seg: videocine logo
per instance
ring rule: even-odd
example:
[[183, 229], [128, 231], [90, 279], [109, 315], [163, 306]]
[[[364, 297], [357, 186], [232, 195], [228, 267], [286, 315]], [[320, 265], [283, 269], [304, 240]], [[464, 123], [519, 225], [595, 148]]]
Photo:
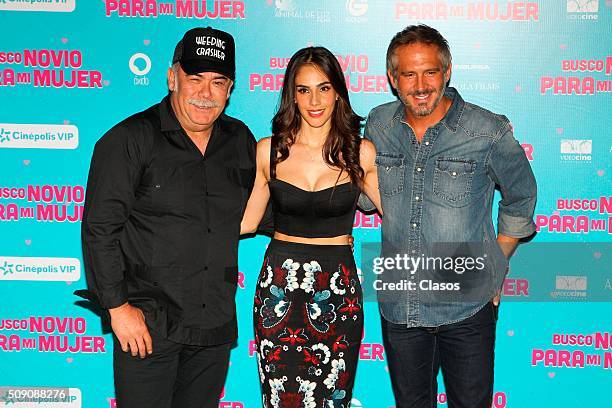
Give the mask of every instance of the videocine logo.
[[81, 265], [79, 260], [75, 258], [30, 257], [10, 257], [0, 256], [0, 280], [15, 281], [57, 281], [66, 282], [79, 281], [81, 274]]
[[561, 145], [560, 150], [562, 154], [592, 154], [592, 140], [571, 140], [565, 139], [561, 141]]
[[75, 10], [76, 4], [76, 0], [55, 0], [51, 1], [21, 0], [0, 0], [0, 11], [24, 11], [47, 12], [71, 12]]
[[563, 290], [586, 291], [587, 289], [587, 276], [556, 276], [556, 286], [555, 284], [557, 290]]
[[594, 13], [598, 12], [599, 0], [567, 0], [567, 13]]
[[137, 53], [132, 55], [128, 63], [130, 71], [135, 75], [134, 80], [134, 85], [144, 86], [148, 86], [150, 82], [148, 77], [145, 76], [150, 72], [152, 66], [152, 62], [148, 55], [141, 53]]
[[565, 139], [561, 141], [560, 150], [561, 156], [561, 160], [566, 161], [575, 161], [590, 162], [592, 159], [592, 140], [573, 140]]

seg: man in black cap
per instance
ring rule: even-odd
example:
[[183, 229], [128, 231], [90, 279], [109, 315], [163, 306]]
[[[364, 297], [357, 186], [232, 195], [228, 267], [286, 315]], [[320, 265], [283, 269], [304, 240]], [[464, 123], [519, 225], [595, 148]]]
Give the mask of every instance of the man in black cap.
[[114, 368], [117, 403], [121, 408], [142, 407], [217, 407], [227, 372], [231, 345], [238, 338], [234, 299], [238, 277], [237, 252], [241, 219], [255, 176], [255, 139], [244, 123], [223, 114], [235, 76], [235, 47], [232, 35], [209, 27], [189, 30], [177, 45], [168, 77], [169, 94], [159, 103], [122, 121], [110, 130], [96, 143], [90, 168], [82, 227], [83, 255], [89, 289], [101, 307], [109, 310], [114, 337]]

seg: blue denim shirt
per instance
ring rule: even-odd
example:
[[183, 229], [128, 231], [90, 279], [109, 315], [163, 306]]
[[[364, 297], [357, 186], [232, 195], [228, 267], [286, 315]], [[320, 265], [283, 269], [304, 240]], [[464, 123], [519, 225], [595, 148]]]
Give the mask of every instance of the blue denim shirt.
[[[502, 286], [508, 266], [507, 260], [496, 241], [496, 235], [492, 221], [492, 203], [496, 185], [501, 189], [502, 199], [499, 203], [497, 224], [499, 233], [521, 239], [535, 232], [533, 217], [536, 200], [536, 182], [525, 153], [513, 136], [512, 128], [507, 118], [464, 101], [455, 88], [447, 88], [444, 95], [452, 101], [452, 105], [442, 120], [427, 130], [421, 143], [417, 141], [414, 132], [405, 120], [404, 106], [400, 100], [376, 107], [369, 113], [364, 136], [375, 144], [377, 151], [376, 162], [384, 215], [382, 223], [382, 257], [392, 257], [398, 253], [414, 256], [434, 254], [433, 246], [440, 243], [470, 244], [474, 255], [483, 255], [485, 269], [477, 273], [458, 275], [463, 285], [470, 288], [469, 295], [420, 288], [419, 281], [432, 279], [431, 272], [421, 269], [413, 273], [401, 271], [402, 277], [417, 283], [417, 290], [397, 290], [390, 296], [378, 296], [381, 313], [386, 320], [409, 327], [433, 327], [460, 321], [473, 315], [488, 302]], [[393, 280], [392, 274], [382, 273], [382, 280]]]

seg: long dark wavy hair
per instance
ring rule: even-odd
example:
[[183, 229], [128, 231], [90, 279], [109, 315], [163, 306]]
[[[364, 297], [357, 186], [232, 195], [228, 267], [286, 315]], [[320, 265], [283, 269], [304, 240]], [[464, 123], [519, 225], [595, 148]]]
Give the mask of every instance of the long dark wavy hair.
[[289, 61], [284, 78], [279, 108], [272, 121], [271, 158], [271, 174], [274, 179], [277, 164], [287, 159], [290, 148], [294, 143], [301, 126], [302, 119], [295, 100], [296, 88], [295, 80], [298, 71], [303, 65], [311, 64], [321, 71], [329, 80], [338, 97], [331, 119], [331, 127], [323, 147], [323, 157], [327, 164], [347, 172], [353, 184], [360, 185], [365, 173], [359, 163], [360, 129], [363, 118], [356, 114], [351, 107], [345, 80], [340, 64], [334, 55], [327, 49], [323, 47], [307, 47], [296, 52]]

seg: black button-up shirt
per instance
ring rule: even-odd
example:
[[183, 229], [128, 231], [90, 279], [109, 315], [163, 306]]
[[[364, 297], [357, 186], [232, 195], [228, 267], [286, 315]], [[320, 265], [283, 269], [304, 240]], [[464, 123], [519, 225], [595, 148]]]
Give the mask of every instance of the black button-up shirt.
[[251, 131], [241, 122], [223, 114], [216, 120], [204, 156], [181, 128], [167, 97], [158, 104], [121, 122], [106, 133], [95, 146], [89, 174], [82, 227], [83, 254], [88, 286], [104, 309], [116, 307], [127, 301], [143, 310], [148, 326], [171, 340], [186, 344], [207, 345], [227, 343], [236, 340], [235, 294], [238, 274], [237, 253], [241, 219], [254, 181], [256, 143]]

